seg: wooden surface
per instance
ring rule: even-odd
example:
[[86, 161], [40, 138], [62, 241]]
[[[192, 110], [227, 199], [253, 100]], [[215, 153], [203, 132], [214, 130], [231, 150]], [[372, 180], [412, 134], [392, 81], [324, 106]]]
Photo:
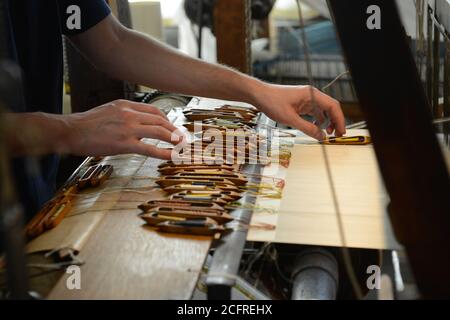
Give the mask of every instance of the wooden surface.
[[[93, 195], [95, 204], [92, 208], [92, 199], [80, 199], [73, 214], [92, 214], [101, 212], [103, 217], [84, 245], [79, 256], [85, 263], [81, 268], [81, 290], [68, 290], [66, 286], [67, 275], [63, 276], [49, 295], [49, 299], [190, 299], [211, 243], [211, 238], [160, 234], [146, 227], [138, 216], [137, 205], [145, 201], [163, 197], [161, 190], [152, 188], [160, 161], [136, 155], [109, 157], [106, 162], [115, 166], [114, 176], [107, 182], [103, 193]], [[264, 175], [285, 175], [286, 185], [277, 212], [255, 212], [252, 224], [267, 223], [276, 225], [276, 229], [269, 231], [260, 228], [250, 229], [248, 240], [303, 244], [337, 246], [341, 245], [334, 208], [332, 202], [321, 147], [305, 137], [296, 139], [289, 168], [277, 170], [273, 163], [265, 169]], [[387, 198], [382, 185], [371, 146], [329, 146], [327, 150], [332, 164], [331, 168], [343, 216], [348, 247], [360, 248], [398, 248], [384, 210]], [[223, 104], [219, 100], [194, 99], [190, 105], [203, 107]], [[349, 131], [348, 135], [366, 133], [358, 131]], [[176, 117], [169, 116], [174, 123], [180, 124]], [[262, 206], [267, 204], [258, 199], [258, 204]]]
[[[48, 299], [190, 299], [211, 243], [211, 238], [161, 234], [143, 226], [144, 222], [138, 216], [137, 205], [145, 201], [162, 198], [164, 195], [160, 189], [152, 189], [157, 172], [157, 165], [162, 161], [135, 155], [109, 157], [108, 163], [115, 163], [115, 174], [96, 201], [92, 210], [92, 203], [83, 207], [83, 199], [73, 210], [75, 215], [103, 212], [103, 217], [80, 251], [79, 258], [85, 262], [81, 269], [81, 290], [68, 290], [66, 286], [67, 274], [62, 277], [49, 295]], [[119, 191], [112, 186], [123, 185], [123, 179], [127, 180], [123, 190]], [[151, 188], [136, 189], [136, 187], [149, 187]]]
[[[274, 231], [252, 230], [249, 235], [249, 240], [301, 244], [333, 246], [342, 246], [342, 241], [338, 227], [337, 217], [333, 202], [330, 185], [327, 174], [322, 146], [307, 138], [297, 138], [293, 148], [290, 165], [285, 175], [286, 180], [282, 198], [278, 205], [277, 213], [260, 213], [254, 214], [252, 223], [258, 223], [262, 222], [277, 225]], [[326, 146], [327, 152], [344, 226], [344, 235], [346, 239], [346, 246], [357, 248], [384, 249], [396, 249], [400, 247], [393, 235], [388, 217], [385, 210], [388, 200], [379, 172], [372, 145], [368, 146]], [[369, 134], [365, 131], [354, 130], [348, 130], [348, 135]], [[266, 205], [260, 202], [261, 207]]]
[[64, 275], [50, 294], [48, 299], [189, 299], [194, 289], [210, 243], [210, 238], [163, 235], [143, 227], [142, 222], [136, 215], [136, 210], [122, 210], [111, 212], [107, 214], [80, 254], [80, 258], [86, 262], [81, 269], [81, 290], [67, 290], [66, 285], [66, 277]]
[[[68, 290], [66, 286], [67, 274], [61, 278], [48, 296], [49, 299], [189, 299], [193, 292], [211, 244], [211, 237], [200, 237], [162, 234], [144, 226], [144, 222], [138, 216], [137, 206], [145, 201], [164, 198], [164, 194], [154, 182], [158, 176], [157, 167], [162, 161], [137, 155], [123, 155], [121, 156], [107, 157], [102, 163], [114, 165], [114, 173], [99, 190], [86, 191], [87, 195], [78, 198], [68, 218], [80, 215], [87, 217], [102, 215], [102, 217], [80, 251], [79, 258], [85, 262], [81, 269], [81, 290]], [[223, 105], [225, 101], [210, 99], [194, 99], [189, 104], [194, 107], [210, 107]], [[167, 116], [177, 126], [182, 125], [183, 119], [174, 112]], [[160, 141], [159, 146], [163, 147], [168, 146]], [[146, 143], [157, 143], [153, 139]], [[244, 106], [242, 102], [234, 104]], [[177, 114], [182, 114], [179, 109]]]

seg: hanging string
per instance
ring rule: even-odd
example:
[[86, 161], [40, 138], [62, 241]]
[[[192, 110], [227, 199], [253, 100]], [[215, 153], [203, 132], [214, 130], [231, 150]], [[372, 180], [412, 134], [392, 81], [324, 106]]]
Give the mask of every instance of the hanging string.
[[262, 124], [264, 123], [258, 125], [261, 127], [264, 127], [269, 129], [276, 130], [280, 133], [282, 133], [286, 135], [286, 137], [296, 137], [296, 134], [279, 128], [279, 127], [274, 126], [267, 124]]
[[[333, 201], [333, 205], [335, 210], [338, 226], [342, 247], [342, 251], [344, 263], [346, 270], [354, 292], [358, 300], [363, 299], [363, 296], [351, 259], [347, 245], [341, 212], [334, 183], [327, 151], [325, 145], [321, 145], [322, 152], [325, 160], [325, 165]], [[311, 86], [311, 98], [313, 106], [317, 111], [317, 103], [314, 96], [314, 90], [312, 89], [313, 81], [311, 66], [310, 54], [305, 29], [305, 25], [300, 0], [296, 0], [297, 5], [304, 51], [307, 68], [308, 79]]]
[[346, 71], [345, 71], [340, 74], [330, 82], [326, 85], [323, 87], [322, 87], [321, 91], [326, 91], [327, 89], [333, 85], [344, 76], [350, 73], [347, 69]]
[[141, 189], [146, 189], [147, 191], [151, 191], [155, 189], [160, 189], [160, 187], [158, 186], [144, 186], [140, 187], [127, 188], [119, 187], [109, 187], [97, 192], [81, 193], [71, 193], [65, 194], [70, 197], [84, 198], [88, 199], [105, 194], [114, 194], [120, 192], [127, 192], [148, 195], [148, 192], [142, 191], [138, 191]]
[[246, 203], [247, 204], [233, 204], [225, 205], [224, 208], [230, 210], [240, 209], [244, 209], [261, 212], [265, 212], [268, 213], [273, 214], [277, 213], [277, 210], [272, 208], [262, 207], [261, 207], [258, 205]]
[[275, 183], [284, 182], [284, 179], [272, 176], [268, 176], [260, 174], [250, 173], [245, 173], [244, 175], [247, 177], [254, 177], [261, 178], [261, 180], [271, 180]]
[[245, 277], [249, 277], [250, 273], [255, 262], [264, 254], [266, 249], [269, 247], [270, 243], [264, 243], [264, 245], [260, 247], [258, 251], [253, 255], [247, 263], [247, 267], [245, 268], [244, 273], [247, 276]]
[[[279, 194], [281, 199], [281, 193], [284, 186], [284, 180], [281, 180], [283, 181], [276, 185], [273, 185], [265, 183], [255, 184], [249, 183], [245, 186], [241, 187], [241, 190], [244, 190], [248, 192], [253, 192], [253, 195], [264, 196], [270, 195], [271, 197], [275, 195], [275, 194]], [[268, 193], [264, 191], [266, 190], [273, 191], [270, 193]]]

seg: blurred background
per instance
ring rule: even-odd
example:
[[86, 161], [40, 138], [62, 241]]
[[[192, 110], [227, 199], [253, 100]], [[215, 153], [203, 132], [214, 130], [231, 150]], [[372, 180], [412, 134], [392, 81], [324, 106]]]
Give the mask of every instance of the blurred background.
[[[307, 84], [307, 63], [310, 65], [315, 87], [322, 88], [340, 75], [339, 79], [324, 91], [340, 101], [349, 120], [354, 123], [363, 120], [349, 73], [345, 74], [346, 68], [327, 5], [325, 0], [304, 0], [300, 1], [305, 20], [304, 24], [306, 36], [311, 55], [310, 61], [305, 61], [297, 4], [297, 0], [251, 0], [248, 28], [248, 39], [245, 47], [238, 32], [244, 30], [241, 16], [235, 14], [240, 10], [232, 5], [237, 1], [203, 0], [129, 0], [129, 26], [154, 37], [178, 49], [191, 56], [200, 58], [209, 62], [221, 62], [269, 82], [284, 84]], [[423, 0], [397, 0], [406, 31], [411, 41], [411, 47], [416, 55], [419, 68], [425, 83], [426, 79], [427, 32], [426, 15], [423, 11]], [[441, 46], [439, 69], [443, 68], [445, 46]], [[440, 72], [439, 96], [443, 96], [443, 72]], [[127, 1], [110, 0], [110, 5], [114, 8]], [[239, 66], [245, 58], [246, 53], [249, 69]], [[66, 95], [66, 111], [70, 112], [70, 97]], [[229, 24], [234, 18], [236, 30]], [[152, 89], [140, 87], [140, 91], [149, 91]], [[217, 50], [218, 42], [222, 43], [221, 50]], [[71, 92], [67, 79], [67, 93]], [[120, 21], [128, 20], [122, 16]]]

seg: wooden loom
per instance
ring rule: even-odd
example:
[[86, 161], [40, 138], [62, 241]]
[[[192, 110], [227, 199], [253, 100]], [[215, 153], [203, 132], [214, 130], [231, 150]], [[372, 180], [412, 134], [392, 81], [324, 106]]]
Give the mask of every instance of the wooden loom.
[[[155, 232], [142, 224], [142, 219], [138, 215], [141, 211], [137, 206], [143, 203], [165, 198], [166, 194], [161, 188], [155, 188], [153, 177], [157, 177], [159, 169], [167, 168], [174, 169], [170, 163], [164, 164], [157, 160], [135, 155], [106, 157], [99, 164], [114, 166], [114, 173], [100, 188], [83, 190], [80, 195], [74, 197], [72, 208], [58, 227], [48, 231], [29, 243], [27, 248], [29, 253], [46, 252], [63, 248], [78, 253], [78, 258], [85, 262], [82, 269], [85, 286], [83, 292], [68, 291], [65, 286], [66, 274], [61, 278], [50, 293], [48, 298], [66, 299], [87, 298], [151, 298], [164, 299], [175, 298], [186, 299], [191, 295], [212, 240], [212, 232], [206, 236], [182, 234], [170, 234]], [[223, 193], [227, 202], [237, 200], [240, 196], [240, 191], [233, 183], [222, 185], [215, 189], [215, 184], [206, 183], [191, 185], [194, 189], [181, 185], [167, 186], [169, 198], [176, 196], [196, 196], [195, 191]], [[177, 232], [177, 226], [167, 225], [166, 221], [160, 220], [160, 231]], [[226, 214], [221, 214], [219, 222], [224, 223], [233, 218]], [[155, 213], [161, 213], [165, 219], [172, 214], [158, 208]], [[98, 282], [105, 277], [112, 280], [108, 284]], [[117, 283], [111, 279], [127, 279], [126, 283]], [[174, 281], [174, 287], [169, 287], [163, 284]], [[126, 272], [131, 268], [138, 268], [139, 272]], [[170, 270], [178, 270], [175, 274], [166, 270], [170, 264]], [[196, 214], [183, 210], [184, 215]], [[240, 177], [232, 177], [237, 184]], [[212, 226], [217, 231], [221, 231], [218, 226]], [[142, 271], [150, 266], [149, 272]], [[147, 143], [156, 143], [150, 139]], [[184, 181], [187, 186], [190, 181]], [[211, 223], [211, 219], [204, 222]], [[188, 231], [184, 225], [183, 230]]]
[[[189, 298], [192, 292], [206, 256], [211, 244], [212, 236], [199, 236], [184, 234], [169, 234], [153, 231], [152, 227], [142, 227], [144, 217], [152, 224], [161, 223], [166, 220], [159, 220], [159, 214], [165, 218], [172, 213], [154, 207], [140, 216], [141, 210], [136, 207], [142, 204], [158, 205], [158, 200], [170, 198], [183, 192], [187, 195], [224, 194], [234, 201], [242, 197], [238, 187], [231, 185], [219, 186], [219, 190], [215, 190], [208, 183], [196, 185], [192, 184], [168, 186], [164, 190], [157, 188], [149, 188], [149, 180], [144, 177], [157, 177], [159, 169], [170, 168], [166, 173], [171, 174], [177, 173], [172, 164], [135, 155], [106, 157], [101, 163], [114, 165], [114, 174], [98, 190], [90, 189], [83, 191], [84, 197], [74, 197], [74, 206], [59, 226], [31, 242], [28, 247], [29, 252], [55, 249], [49, 243], [56, 242], [65, 247], [71, 247], [78, 251], [78, 257], [86, 263], [82, 267], [85, 283], [84, 291], [68, 291], [65, 286], [66, 274], [60, 279], [48, 297], [60, 299], [93, 298], [154, 298], [158, 299], [175, 298]], [[275, 216], [256, 210], [251, 225], [276, 225], [276, 228], [249, 228], [249, 240], [264, 241], [274, 241], [273, 234], [284, 228], [285, 223], [279, 224], [272, 221], [260, 220], [261, 217]], [[305, 160], [310, 157], [297, 157], [294, 151], [290, 168], [305, 168]], [[277, 175], [273, 169], [279, 165], [271, 163], [262, 174], [269, 184], [275, 182], [268, 177]], [[323, 244], [323, 237], [320, 242], [306, 241], [304, 239], [286, 240], [288, 233], [282, 242]], [[210, 106], [224, 103], [223, 101], [204, 99], [200, 103]], [[349, 153], [357, 152], [370, 147], [352, 146]], [[231, 218], [226, 214], [221, 214], [222, 224]], [[184, 116], [178, 115], [175, 123], [180, 124]], [[103, 281], [99, 279], [122, 279], [127, 281]], [[305, 180], [299, 184], [306, 186], [311, 181]], [[298, 138], [308, 146], [308, 139]], [[132, 192], [134, 188], [142, 188], [138, 193]], [[339, 242], [331, 242], [327, 245], [339, 245]], [[289, 178], [285, 191], [289, 192]], [[262, 204], [256, 206], [265, 206], [263, 199], [259, 198]], [[307, 229], [307, 224], [302, 223], [302, 227]], [[296, 225], [300, 223], [294, 220], [290, 220]], [[297, 173], [289, 175], [296, 178]], [[183, 211], [188, 217], [190, 212]], [[163, 285], [170, 282], [173, 286]], [[277, 221], [283, 221], [284, 216]], [[205, 218], [212, 218], [206, 214]], [[361, 247], [375, 247], [368, 245]], [[372, 165], [374, 160], [370, 159]]]

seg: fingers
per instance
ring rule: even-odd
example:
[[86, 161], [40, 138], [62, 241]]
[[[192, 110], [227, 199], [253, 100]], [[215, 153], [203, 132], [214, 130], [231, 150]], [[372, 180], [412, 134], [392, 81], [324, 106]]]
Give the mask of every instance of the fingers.
[[311, 112], [308, 113], [309, 115], [314, 117], [315, 121], [319, 126], [325, 123], [326, 119], [324, 112], [321, 108], [312, 108]]
[[292, 118], [291, 125], [292, 126], [310, 136], [320, 141], [324, 140], [325, 139], [325, 135], [323, 131], [317, 126], [314, 124], [303, 119], [298, 115], [297, 116]]
[[[149, 138], [156, 139], [171, 143], [176, 144], [183, 140], [183, 134], [169, 121], [164, 113], [160, 110], [147, 104], [130, 102], [129, 107], [136, 113], [135, 124], [133, 125], [135, 137], [140, 140], [142, 138]], [[160, 151], [156, 151], [152, 150], [158, 154], [162, 154]], [[167, 156], [167, 152], [164, 151], [163, 153]]]
[[179, 143], [183, 138], [174, 131], [171, 131], [164, 127], [158, 126], [138, 125], [135, 130], [136, 137], [139, 139], [144, 138], [149, 138], [156, 139], [175, 144]]
[[334, 126], [331, 122], [329, 126], [328, 126], [326, 130], [329, 135], [331, 135], [335, 130]]
[[159, 139], [167, 142], [174, 143], [178, 143], [183, 139], [183, 135], [176, 126], [173, 125], [167, 118], [163, 112], [156, 108], [145, 104], [133, 103], [133, 108], [137, 114], [137, 119], [140, 125], [137, 127], [137, 131], [142, 137]]
[[126, 101], [127, 107], [134, 112], [134, 116], [130, 118], [134, 122], [131, 126], [133, 135], [136, 139], [137, 142], [130, 145], [131, 152], [163, 159], [170, 159], [171, 154], [171, 150], [158, 148], [140, 141], [143, 138], [147, 138], [156, 139], [174, 144], [176, 144], [182, 141], [184, 136], [178, 129], [177, 127], [172, 124], [161, 110], [147, 104]]
[[[319, 112], [314, 112], [311, 114], [315, 119], [314, 124], [315, 124], [320, 127], [323, 128], [323, 126], [327, 124], [327, 119], [324, 114], [323, 111], [319, 110], [316, 110]], [[317, 109], [316, 107], [315, 109]]]
[[148, 104], [132, 102], [130, 100], [129, 104], [130, 108], [134, 109], [136, 111], [149, 114], [157, 115], [167, 120], [167, 118], [166, 114], [159, 109]]
[[178, 130], [176, 126], [175, 126], [169, 121], [157, 115], [147, 114], [140, 112], [139, 112], [137, 116], [138, 116], [138, 120], [141, 125], [148, 125], [159, 126], [164, 128], [172, 132]]
[[321, 92], [318, 90], [314, 92], [317, 104], [317, 106], [321, 109], [326, 112], [331, 122], [330, 126], [327, 128], [327, 132], [330, 134], [335, 130], [336, 136], [341, 136], [346, 133], [345, 124], [345, 118], [340, 105], [338, 101]]
[[119, 116], [123, 118], [127, 122], [132, 125], [140, 124], [147, 125], [155, 125], [163, 127], [170, 131], [174, 131], [178, 129], [171, 123], [163, 112], [157, 108], [146, 104], [133, 102], [125, 100], [118, 100], [111, 103], [115, 106], [119, 112]]
[[139, 141], [134, 145], [132, 149], [132, 153], [135, 153], [140, 154], [146, 156], [152, 157], [165, 160], [169, 160], [171, 159], [172, 151], [171, 149], [164, 149], [156, 147], [157, 146], [147, 144]]

